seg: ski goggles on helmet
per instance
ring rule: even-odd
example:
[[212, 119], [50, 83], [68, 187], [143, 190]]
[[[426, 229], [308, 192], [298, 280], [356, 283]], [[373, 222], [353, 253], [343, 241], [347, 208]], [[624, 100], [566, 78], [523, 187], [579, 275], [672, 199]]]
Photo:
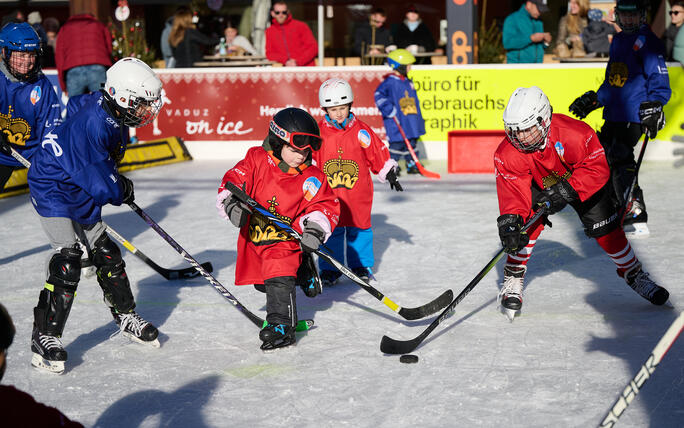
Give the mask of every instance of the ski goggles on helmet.
[[319, 135], [301, 132], [289, 132], [276, 124], [273, 120], [271, 120], [269, 126], [270, 131], [293, 147], [300, 150], [310, 149], [316, 151], [320, 149], [322, 140]]

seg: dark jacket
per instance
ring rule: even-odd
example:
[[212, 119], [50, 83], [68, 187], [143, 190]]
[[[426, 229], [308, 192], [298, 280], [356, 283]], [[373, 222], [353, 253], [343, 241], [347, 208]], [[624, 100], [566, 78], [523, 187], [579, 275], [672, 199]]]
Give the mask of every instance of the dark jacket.
[[203, 61], [203, 46], [213, 46], [219, 43], [220, 39], [207, 36], [195, 29], [189, 28], [191, 29], [186, 29], [184, 37], [176, 47], [172, 47], [173, 56], [176, 61], [175, 68], [192, 67], [195, 62]]
[[435, 50], [436, 44], [432, 34], [426, 25], [422, 21], [414, 31], [412, 31], [407, 27], [406, 23], [402, 23], [397, 30], [394, 39], [396, 45], [400, 48], [405, 48], [410, 45], [414, 45], [422, 46], [426, 52], [431, 52]]
[[666, 31], [662, 37], [662, 40], [665, 46], [665, 57], [666, 61], [674, 61], [673, 57], [672, 57], [674, 45], [675, 40], [679, 30], [682, 27], [677, 27], [673, 24], [670, 24]]
[[366, 21], [358, 24], [354, 33], [354, 38], [353, 55], [359, 56], [368, 51], [368, 46], [372, 44], [379, 45], [388, 46], [392, 44], [392, 37], [389, 29], [385, 27], [375, 28], [375, 38], [373, 42], [371, 23]]
[[609, 53], [610, 47], [610, 43], [609, 36], [615, 33], [614, 27], [606, 22], [600, 21], [590, 21], [586, 28], [583, 31], [581, 35], [585, 50], [588, 53], [594, 53], [606, 55]]
[[539, 33], [543, 32], [543, 24], [541, 20], [533, 18], [525, 8], [525, 3], [517, 10], [504, 19], [502, 40], [504, 48], [507, 52], [507, 63], [543, 63], [544, 47], [543, 42], [532, 42], [530, 36], [534, 33]]

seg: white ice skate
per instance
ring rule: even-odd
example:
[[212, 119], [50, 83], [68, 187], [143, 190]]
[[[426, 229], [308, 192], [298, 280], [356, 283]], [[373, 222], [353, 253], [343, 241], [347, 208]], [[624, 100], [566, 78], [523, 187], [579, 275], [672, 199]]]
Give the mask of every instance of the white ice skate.
[[498, 296], [498, 299], [501, 311], [508, 317], [509, 321], [513, 322], [514, 318], [520, 315], [522, 306], [523, 296], [523, 281], [526, 270], [526, 266], [505, 266], [504, 271], [504, 282]]

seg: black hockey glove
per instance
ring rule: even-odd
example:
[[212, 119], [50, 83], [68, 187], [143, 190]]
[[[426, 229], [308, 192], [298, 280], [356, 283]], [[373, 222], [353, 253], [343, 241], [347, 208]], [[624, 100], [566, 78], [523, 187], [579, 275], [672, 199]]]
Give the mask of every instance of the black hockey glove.
[[657, 132], [665, 126], [665, 118], [662, 104], [657, 101], [648, 101], [640, 104], [639, 115], [644, 132], [649, 138], [655, 138]]
[[596, 92], [592, 91], [589, 91], [584, 94], [573, 101], [569, 108], [570, 111], [580, 119], [583, 119], [590, 113], [594, 110], [601, 107], [601, 105], [598, 100]]
[[119, 176], [119, 181], [122, 191], [123, 196], [122, 203], [127, 204], [133, 203], [135, 198], [134, 195], [134, 186], [132, 181], [126, 177], [122, 175]]
[[316, 223], [312, 221], [306, 221], [303, 232], [301, 238], [300, 243], [303, 251], [308, 253], [316, 251], [320, 246], [323, 242], [325, 238], [325, 233], [323, 229]]
[[223, 200], [224, 210], [230, 221], [234, 226], [238, 228], [242, 228], [247, 223], [249, 214], [253, 213], [249, 207], [249, 206], [240, 201], [236, 197], [232, 196], [228, 199]]
[[392, 190], [401, 191], [403, 191], [403, 187], [401, 185], [398, 181], [397, 176], [395, 170], [395, 168], [391, 168], [393, 169], [390, 169], [385, 178], [389, 183]]
[[550, 204], [547, 210], [547, 214], [550, 215], [554, 214], [562, 210], [568, 203], [572, 203], [580, 199], [577, 193], [565, 179], [560, 179], [560, 181], [549, 188], [544, 190], [540, 195], [537, 201], [538, 205], [543, 205], [547, 202]]
[[498, 217], [497, 224], [499, 231], [499, 235], [505, 252], [511, 254], [516, 254], [526, 246], [529, 242], [529, 237], [526, 232], [522, 232], [523, 220], [520, 215], [509, 214], [505, 214]]
[[11, 146], [7, 139], [6, 134], [5, 136], [4, 132], [0, 131], [0, 152], [1, 152], [9, 156], [13, 155], [12, 154]]

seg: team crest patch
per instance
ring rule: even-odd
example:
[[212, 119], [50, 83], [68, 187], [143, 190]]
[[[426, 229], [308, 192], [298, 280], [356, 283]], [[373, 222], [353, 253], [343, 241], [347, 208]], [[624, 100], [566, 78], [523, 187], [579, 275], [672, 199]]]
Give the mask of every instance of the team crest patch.
[[559, 141], [557, 141], [554, 145], [554, 147], [555, 149], [562, 161], [564, 161], [563, 155], [564, 157], [564, 148], [563, 144]]
[[41, 98], [42, 94], [42, 90], [40, 86], [35, 86], [32, 90], [30, 94], [30, 100], [33, 105], [35, 105]]
[[304, 197], [307, 201], [311, 201], [316, 195], [321, 187], [321, 182], [315, 177], [309, 177], [303, 184], [302, 188]]
[[364, 129], [360, 129], [357, 135], [357, 138], [360, 144], [363, 148], [365, 148], [369, 147], [371, 140], [371, 139], [370, 135], [368, 131]]

